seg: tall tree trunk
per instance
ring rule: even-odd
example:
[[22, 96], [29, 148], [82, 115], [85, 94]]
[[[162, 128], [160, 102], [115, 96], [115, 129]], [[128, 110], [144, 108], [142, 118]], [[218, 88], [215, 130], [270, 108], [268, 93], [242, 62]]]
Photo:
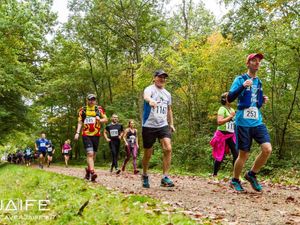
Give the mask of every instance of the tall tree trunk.
[[294, 93], [293, 98], [293, 100], [291, 104], [289, 113], [284, 124], [283, 130], [282, 133], [281, 142], [279, 150], [279, 158], [282, 159], [284, 154], [283, 148], [285, 140], [286, 131], [287, 131], [288, 122], [292, 114], [297, 97], [297, 93], [299, 85], [300, 79], [300, 69], [299, 67], [298, 76], [298, 77]]

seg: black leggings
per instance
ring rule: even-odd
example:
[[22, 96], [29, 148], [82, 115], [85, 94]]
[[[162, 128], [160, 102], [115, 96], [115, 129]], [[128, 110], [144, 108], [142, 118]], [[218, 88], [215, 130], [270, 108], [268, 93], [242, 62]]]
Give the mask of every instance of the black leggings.
[[118, 158], [120, 147], [120, 142], [119, 140], [115, 141], [114, 142], [113, 140], [109, 142], [109, 146], [111, 151], [112, 159], [112, 163], [111, 168], [115, 167], [116, 170], [118, 167]]
[[[233, 140], [232, 138], [228, 138], [226, 141], [226, 145], [228, 145], [230, 149], [231, 153], [233, 157], [233, 161], [232, 163], [234, 167], [234, 164], [238, 156], [238, 153], [236, 149], [236, 145]], [[214, 170], [213, 175], [217, 175], [218, 172], [220, 168], [221, 164], [223, 160], [222, 161], [219, 161], [215, 160], [214, 165]], [[223, 159], [224, 159], [225, 155], [225, 150], [224, 153]]]

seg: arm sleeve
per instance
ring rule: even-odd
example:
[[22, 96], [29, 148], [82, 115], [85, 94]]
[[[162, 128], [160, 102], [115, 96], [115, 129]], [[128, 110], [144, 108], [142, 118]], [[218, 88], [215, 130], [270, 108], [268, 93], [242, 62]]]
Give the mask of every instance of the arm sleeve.
[[243, 78], [242, 80], [240, 76], [238, 77], [236, 77], [231, 87], [227, 97], [228, 102], [233, 102], [243, 91], [245, 89], [243, 85]]

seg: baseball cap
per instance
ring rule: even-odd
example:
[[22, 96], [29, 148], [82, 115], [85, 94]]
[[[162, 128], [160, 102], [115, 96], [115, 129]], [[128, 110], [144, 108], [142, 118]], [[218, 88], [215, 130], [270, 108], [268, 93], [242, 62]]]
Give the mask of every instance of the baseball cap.
[[168, 77], [168, 74], [162, 70], [159, 70], [155, 71], [154, 75], [155, 77], [158, 76], [165, 75], [163, 76]]
[[90, 100], [93, 98], [96, 99], [96, 95], [92, 94], [88, 94], [87, 99]]
[[258, 58], [261, 60], [264, 58], [263, 54], [259, 53], [252, 53], [248, 55], [247, 58], [246, 63], [250, 62], [248, 61], [250, 60], [257, 57]]

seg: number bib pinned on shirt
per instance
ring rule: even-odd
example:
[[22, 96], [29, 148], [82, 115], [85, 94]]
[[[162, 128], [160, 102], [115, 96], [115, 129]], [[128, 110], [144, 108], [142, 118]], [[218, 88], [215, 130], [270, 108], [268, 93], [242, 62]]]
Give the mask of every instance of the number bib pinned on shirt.
[[226, 131], [232, 133], [234, 133], [234, 122], [232, 121], [230, 121], [225, 124], [226, 126]]
[[256, 107], [248, 107], [250, 108], [244, 109], [244, 113], [243, 118], [246, 119], [251, 119], [258, 120], [258, 108]]
[[96, 118], [94, 117], [86, 117], [84, 121], [84, 124], [95, 124], [96, 120]]
[[118, 134], [118, 130], [116, 129], [112, 129], [114, 130], [110, 130], [110, 136], [112, 137], [116, 137], [120, 134]]
[[154, 117], [160, 120], [166, 120], [167, 118], [167, 104], [163, 102], [159, 102], [161, 103], [158, 103], [156, 108], [152, 110], [154, 110]]

